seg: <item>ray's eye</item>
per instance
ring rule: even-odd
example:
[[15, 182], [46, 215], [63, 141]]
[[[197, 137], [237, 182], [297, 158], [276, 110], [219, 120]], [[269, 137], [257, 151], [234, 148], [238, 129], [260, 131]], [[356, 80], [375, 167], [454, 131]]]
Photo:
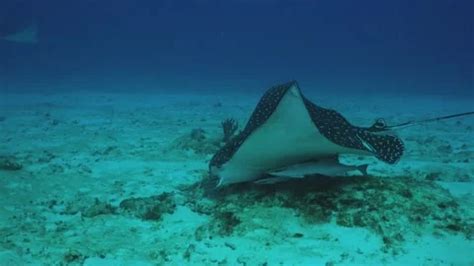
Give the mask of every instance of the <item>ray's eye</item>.
[[376, 125], [381, 128], [385, 128], [386, 127], [386, 123], [384, 119], [382, 118], [380, 118], [376, 120], [375, 125]]
[[372, 126], [372, 129], [377, 130], [382, 130], [386, 128], [387, 126], [387, 124], [386, 124], [384, 119], [382, 118], [378, 118], [380, 119], [375, 120], [375, 122]]
[[375, 121], [375, 123], [369, 128], [373, 131], [378, 131], [386, 129], [387, 126], [385, 120], [382, 118], [380, 118]]

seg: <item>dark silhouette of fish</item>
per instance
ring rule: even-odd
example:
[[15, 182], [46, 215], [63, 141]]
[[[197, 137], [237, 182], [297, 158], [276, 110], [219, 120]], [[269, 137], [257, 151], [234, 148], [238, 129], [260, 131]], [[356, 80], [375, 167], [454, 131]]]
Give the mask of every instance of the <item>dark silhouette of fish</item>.
[[0, 7], [0, 41], [8, 41], [12, 42], [33, 44], [38, 42], [38, 27], [33, 12], [33, 2], [24, 0], [22, 1], [19, 0], [13, 1], [6, 0], [1, 2]]

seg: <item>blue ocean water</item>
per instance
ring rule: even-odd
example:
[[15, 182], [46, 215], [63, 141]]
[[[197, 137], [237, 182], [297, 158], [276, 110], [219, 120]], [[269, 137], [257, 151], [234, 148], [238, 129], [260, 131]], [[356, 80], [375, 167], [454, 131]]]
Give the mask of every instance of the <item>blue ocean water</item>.
[[403, 1], [296, 1], [266, 0], [250, 1], [243, 0], [227, 1], [147, 1], [133, 2], [122, 0], [111, 2], [105, 1], [48, 1], [4, 0], [0, 10], [2, 27], [7, 28], [33, 18], [39, 25], [39, 43], [33, 46], [4, 42], [0, 43], [0, 54], [4, 83], [15, 89], [30, 90], [34, 88], [23, 83], [51, 84], [72, 81], [97, 83], [97, 89], [110, 90], [127, 90], [127, 87], [110, 89], [109, 83], [138, 84], [145, 80], [177, 90], [188, 90], [232, 88], [229, 84], [252, 90], [267, 86], [271, 83], [295, 79], [310, 86], [342, 90], [396, 91], [458, 93], [473, 92], [474, 35], [473, 30], [473, 2], [468, 0], [452, 1], [435, 0]]
[[0, 0], [0, 265], [401, 265], [473, 265], [474, 259], [474, 14], [474, 0], [329, 1], [289, 0], [157, 0], [126, 1]]

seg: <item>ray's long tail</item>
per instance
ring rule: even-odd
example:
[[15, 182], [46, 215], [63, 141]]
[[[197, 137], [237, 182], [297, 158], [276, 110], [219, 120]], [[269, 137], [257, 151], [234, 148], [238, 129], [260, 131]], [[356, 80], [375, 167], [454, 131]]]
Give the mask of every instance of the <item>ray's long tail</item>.
[[409, 121], [399, 124], [391, 126], [385, 124], [385, 121], [382, 119], [378, 119], [373, 126], [369, 128], [369, 130], [374, 132], [383, 131], [387, 131], [401, 129], [409, 127], [426, 123], [434, 122], [454, 118], [467, 116], [474, 115], [474, 111], [470, 111], [472, 112], [467, 112], [455, 114], [444, 116], [427, 119], [419, 120], [413, 120]]

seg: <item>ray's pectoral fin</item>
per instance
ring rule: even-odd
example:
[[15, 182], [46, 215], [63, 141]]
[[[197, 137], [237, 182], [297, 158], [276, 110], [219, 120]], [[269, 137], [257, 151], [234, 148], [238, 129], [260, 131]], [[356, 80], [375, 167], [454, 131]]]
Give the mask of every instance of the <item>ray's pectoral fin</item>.
[[396, 163], [402, 157], [404, 148], [403, 143], [400, 139], [387, 129], [385, 122], [379, 118], [372, 126], [368, 128], [353, 126], [337, 111], [320, 107], [305, 98], [304, 101], [311, 118], [318, 129], [324, 136], [332, 142], [340, 146], [351, 149], [368, 152], [374, 155], [379, 159], [390, 164]]

